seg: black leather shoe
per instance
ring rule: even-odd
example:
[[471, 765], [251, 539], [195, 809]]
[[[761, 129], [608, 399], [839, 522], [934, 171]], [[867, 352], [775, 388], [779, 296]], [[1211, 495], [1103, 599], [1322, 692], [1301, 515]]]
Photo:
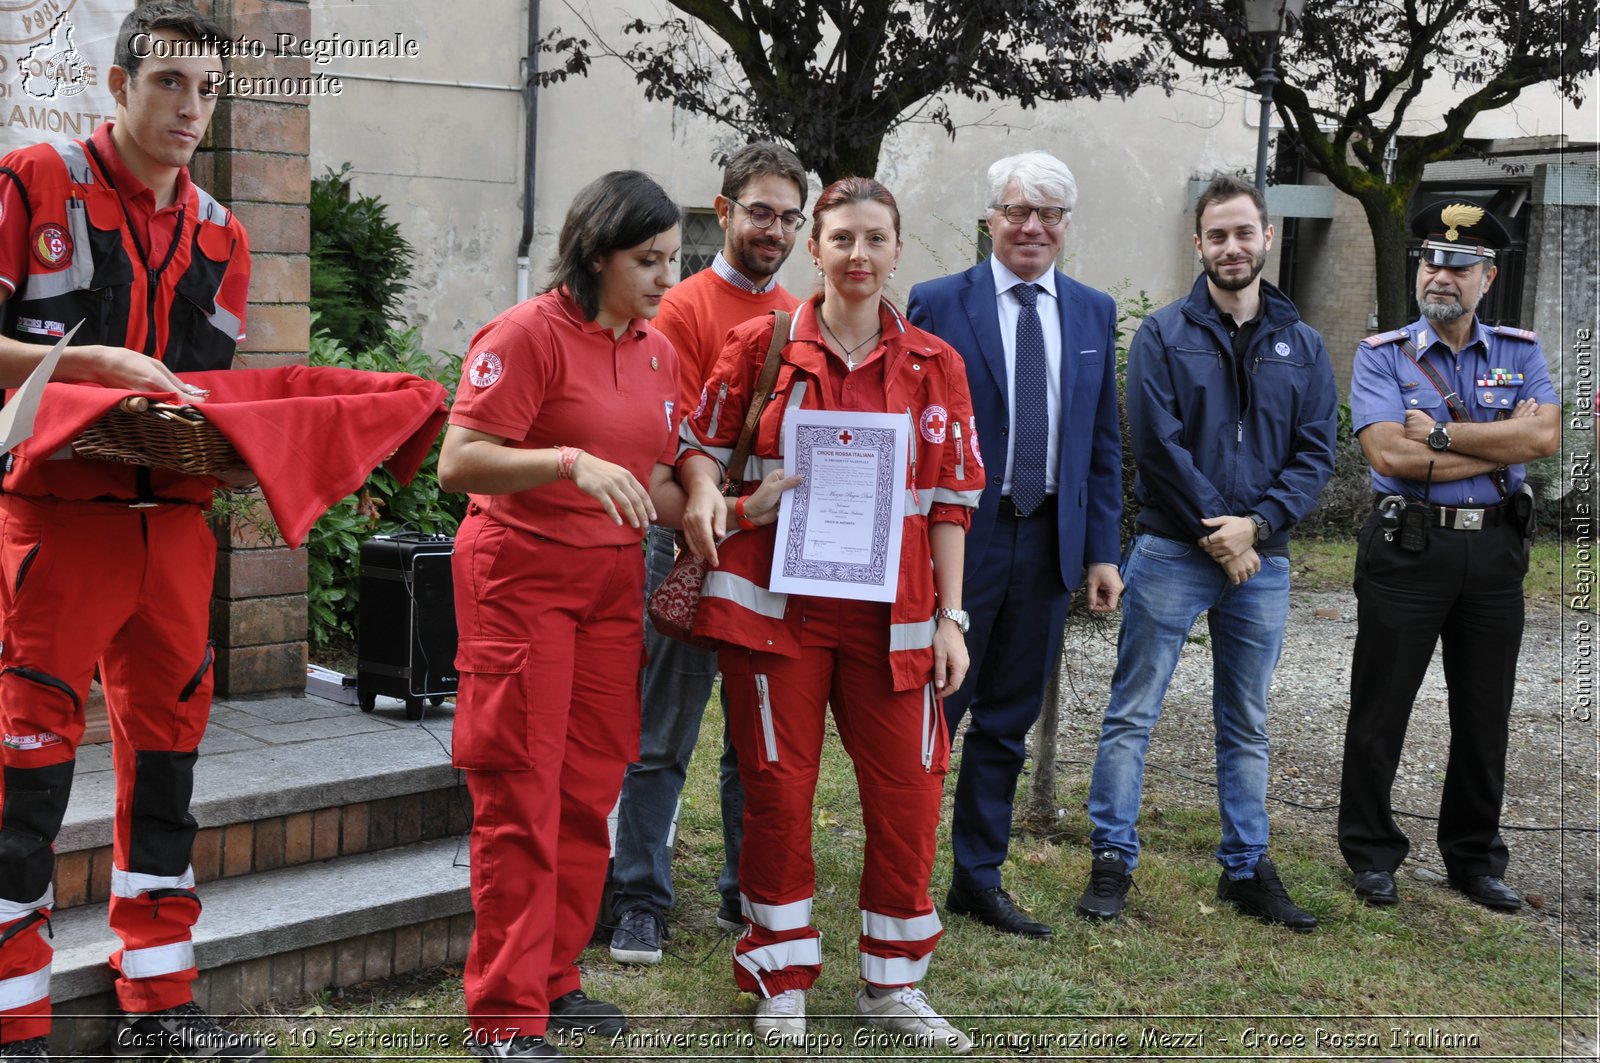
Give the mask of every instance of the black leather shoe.
[[1318, 925], [1315, 917], [1298, 907], [1289, 897], [1271, 862], [1265, 855], [1258, 860], [1254, 875], [1248, 878], [1236, 880], [1229, 878], [1225, 871], [1220, 877], [1217, 889], [1217, 899], [1231, 904], [1240, 910], [1271, 924], [1283, 925], [1298, 933], [1309, 933]]
[[947, 893], [946, 912], [967, 916], [999, 931], [1034, 938], [1050, 938], [1053, 934], [1053, 929], [1017, 906], [1003, 888], [969, 889], [952, 886]]
[[1523, 898], [1497, 877], [1488, 875], [1462, 877], [1450, 876], [1450, 884], [1463, 893], [1473, 902], [1488, 908], [1501, 911], [1517, 911], [1523, 906]]
[[626, 1021], [620, 1009], [615, 1005], [587, 997], [583, 990], [577, 989], [550, 1001], [549, 1027], [558, 1030], [580, 1030], [592, 1035], [612, 1037], [627, 1031]]
[[1397, 904], [1399, 899], [1395, 879], [1392, 872], [1381, 870], [1366, 870], [1354, 872], [1354, 892], [1361, 901], [1370, 906], [1391, 906]]

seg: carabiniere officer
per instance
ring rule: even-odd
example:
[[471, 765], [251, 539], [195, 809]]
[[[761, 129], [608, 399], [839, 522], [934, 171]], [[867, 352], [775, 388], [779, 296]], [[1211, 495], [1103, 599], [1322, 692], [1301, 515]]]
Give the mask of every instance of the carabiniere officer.
[[1451, 739], [1438, 825], [1438, 844], [1450, 883], [1479, 905], [1508, 912], [1520, 908], [1523, 898], [1502, 881], [1509, 853], [1499, 831], [1508, 727], [1524, 620], [1523, 589], [1533, 528], [1533, 501], [1523, 463], [1555, 453], [1560, 441], [1559, 404], [1536, 334], [1516, 328], [1485, 325], [1474, 312], [1496, 278], [1496, 257], [1510, 242], [1504, 225], [1480, 206], [1440, 201], [1414, 216], [1412, 230], [1422, 240], [1416, 297], [1422, 317], [1405, 328], [1367, 338], [1356, 351], [1351, 389], [1352, 424], [1372, 469], [1376, 506], [1360, 533], [1354, 583], [1359, 605], [1338, 823], [1339, 843], [1361, 901], [1388, 906], [1399, 901], [1394, 876], [1410, 845], [1391, 814], [1391, 791], [1413, 702], [1436, 645], [1442, 641]]

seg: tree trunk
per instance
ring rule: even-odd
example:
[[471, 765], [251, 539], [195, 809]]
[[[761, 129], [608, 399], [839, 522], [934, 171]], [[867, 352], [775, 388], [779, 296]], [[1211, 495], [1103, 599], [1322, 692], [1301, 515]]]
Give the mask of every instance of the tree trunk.
[[1367, 216], [1374, 244], [1378, 325], [1380, 332], [1400, 328], [1413, 318], [1413, 299], [1408, 285], [1406, 250], [1409, 239], [1404, 207], [1410, 195], [1394, 195], [1400, 190], [1386, 187], [1375, 195], [1357, 195]]
[[852, 176], [876, 177], [882, 142], [880, 135], [869, 142], [858, 144], [830, 144], [830, 157], [814, 160], [801, 158], [816, 170], [824, 188], [837, 180]]
[[1053, 672], [1044, 692], [1042, 710], [1034, 729], [1033, 742], [1033, 768], [1027, 797], [1019, 822], [1026, 832], [1053, 835], [1058, 822], [1057, 769], [1059, 745], [1059, 706], [1063, 675], [1065, 669], [1064, 640], [1056, 643], [1057, 667]]

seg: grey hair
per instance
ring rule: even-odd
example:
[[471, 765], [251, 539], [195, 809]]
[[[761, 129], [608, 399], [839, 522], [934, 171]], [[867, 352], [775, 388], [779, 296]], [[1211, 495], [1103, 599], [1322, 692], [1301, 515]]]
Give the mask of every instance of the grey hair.
[[1033, 151], [1000, 159], [991, 165], [987, 173], [988, 189], [987, 205], [992, 208], [999, 203], [1007, 185], [1015, 180], [1023, 195], [1030, 200], [1059, 201], [1070, 215], [1076, 205], [1077, 184], [1069, 168], [1060, 160], [1043, 151]]

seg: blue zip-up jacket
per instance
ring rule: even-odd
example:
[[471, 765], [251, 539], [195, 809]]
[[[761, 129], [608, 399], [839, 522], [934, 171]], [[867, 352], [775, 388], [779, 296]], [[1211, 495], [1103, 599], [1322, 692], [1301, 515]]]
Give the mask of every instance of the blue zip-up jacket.
[[1246, 353], [1249, 393], [1241, 399], [1229, 335], [1210, 297], [1203, 273], [1187, 296], [1153, 313], [1140, 327], [1130, 347], [1127, 376], [1127, 403], [1132, 449], [1137, 465], [1135, 492], [1142, 506], [1138, 521], [1142, 530], [1192, 543], [1207, 534], [1202, 518], [1257, 513], [1269, 523], [1272, 536], [1260, 546], [1270, 549], [1285, 546], [1290, 528], [1312, 508], [1334, 469], [1337, 398], [1329, 357], [1321, 334], [1302, 322], [1291, 300], [1272, 285], [1261, 282], [1264, 314]]

